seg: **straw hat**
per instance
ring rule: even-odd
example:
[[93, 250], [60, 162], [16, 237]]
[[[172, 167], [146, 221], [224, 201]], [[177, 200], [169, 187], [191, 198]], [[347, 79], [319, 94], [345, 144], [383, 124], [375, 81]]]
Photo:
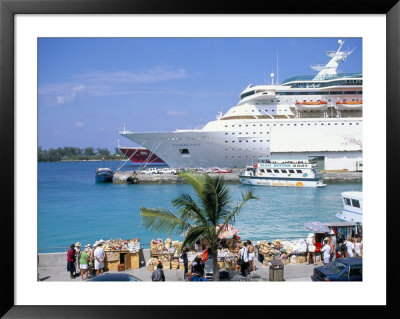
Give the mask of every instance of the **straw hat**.
[[80, 247], [81, 246], [80, 242], [77, 242], [75, 245], [75, 247]]
[[309, 233], [308, 236], [308, 238], [310, 238], [314, 237], [314, 234], [313, 233]]
[[86, 248], [90, 248], [91, 247], [90, 243], [89, 243], [85, 245]]
[[100, 239], [99, 243], [102, 244], [106, 241], [102, 240], [104, 239]]
[[93, 247], [97, 247], [100, 243], [97, 241], [93, 244]]

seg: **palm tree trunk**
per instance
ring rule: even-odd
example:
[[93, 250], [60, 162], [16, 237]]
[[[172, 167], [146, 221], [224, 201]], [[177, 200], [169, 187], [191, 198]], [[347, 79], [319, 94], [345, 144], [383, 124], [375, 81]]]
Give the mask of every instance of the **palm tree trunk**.
[[218, 261], [218, 248], [217, 246], [213, 246], [212, 249], [213, 267], [213, 281], [219, 281]]

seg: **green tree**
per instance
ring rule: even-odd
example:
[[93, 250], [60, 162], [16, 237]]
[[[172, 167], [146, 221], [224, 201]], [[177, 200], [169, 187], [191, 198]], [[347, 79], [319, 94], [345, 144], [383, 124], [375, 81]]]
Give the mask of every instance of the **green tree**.
[[149, 229], [156, 232], [160, 231], [168, 233], [185, 233], [182, 247], [193, 245], [200, 238], [206, 239], [210, 244], [213, 262], [213, 280], [218, 282], [219, 278], [217, 254], [218, 250], [217, 243], [219, 233], [223, 230], [222, 226], [218, 232], [216, 227], [221, 224], [224, 226], [228, 224], [232, 224], [246, 202], [251, 199], [257, 199], [250, 190], [242, 194], [241, 202], [232, 206], [230, 191], [221, 177], [217, 177], [213, 178], [205, 174], [189, 172], [183, 172], [178, 175], [185, 179], [194, 189], [197, 196], [197, 202], [188, 194], [183, 194], [172, 200], [172, 205], [178, 209], [175, 214], [165, 208], [154, 209], [141, 207], [141, 215], [144, 226]]
[[94, 148], [92, 147], [86, 147], [84, 150], [84, 155], [90, 156], [94, 156], [95, 155]]

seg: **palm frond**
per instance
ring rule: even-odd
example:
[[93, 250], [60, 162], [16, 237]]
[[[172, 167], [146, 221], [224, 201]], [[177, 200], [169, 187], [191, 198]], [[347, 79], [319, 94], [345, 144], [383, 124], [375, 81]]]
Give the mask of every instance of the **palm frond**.
[[185, 171], [178, 174], [178, 175], [186, 180], [194, 189], [197, 194], [201, 194], [202, 191], [204, 186], [204, 181], [207, 175]]
[[179, 231], [184, 228], [189, 226], [191, 226], [171, 212], [165, 209], [152, 209], [141, 207], [141, 214], [142, 220], [144, 227], [153, 231], [158, 232], [165, 232], [171, 234], [174, 230]]
[[196, 226], [189, 228], [187, 234], [186, 234], [181, 246], [182, 248], [186, 246], [186, 245], [190, 245], [189, 246], [193, 244], [199, 239], [202, 237], [204, 237], [206, 230], [203, 224], [198, 226]]
[[180, 208], [179, 214], [180, 214], [182, 219], [185, 220], [192, 220], [196, 223], [207, 223], [207, 221], [201, 209], [189, 194], [182, 194], [177, 198], [175, 198], [172, 202], [172, 203], [175, 207]]

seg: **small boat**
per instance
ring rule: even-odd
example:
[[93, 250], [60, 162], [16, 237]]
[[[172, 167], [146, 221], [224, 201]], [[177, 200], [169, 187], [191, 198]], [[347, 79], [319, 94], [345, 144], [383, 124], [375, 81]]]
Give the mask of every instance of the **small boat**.
[[113, 173], [111, 169], [107, 168], [97, 168], [95, 172], [95, 173], [96, 182], [112, 182], [113, 180]]
[[271, 161], [267, 160], [266, 162], [260, 162], [251, 166], [248, 166], [239, 172], [239, 177], [242, 184], [252, 185], [275, 186], [306, 187], [321, 187], [327, 185], [323, 183], [323, 176], [318, 171], [318, 164], [306, 160], [302, 161]]
[[336, 104], [336, 109], [343, 110], [355, 110], [362, 109], [363, 103], [363, 101], [362, 100], [358, 101], [347, 101], [343, 100], [345, 101], [337, 101]]
[[295, 105], [297, 110], [326, 110], [327, 108], [327, 103], [328, 102], [319, 100], [317, 101], [310, 101], [296, 102]]
[[228, 167], [224, 168], [214, 167], [212, 169], [212, 173], [232, 173], [232, 169], [230, 168], [226, 168]]
[[341, 193], [342, 198], [344, 206], [342, 212], [336, 214], [336, 217], [344, 221], [359, 223], [362, 224], [362, 206], [363, 208], [362, 192], [354, 191], [346, 192]]

